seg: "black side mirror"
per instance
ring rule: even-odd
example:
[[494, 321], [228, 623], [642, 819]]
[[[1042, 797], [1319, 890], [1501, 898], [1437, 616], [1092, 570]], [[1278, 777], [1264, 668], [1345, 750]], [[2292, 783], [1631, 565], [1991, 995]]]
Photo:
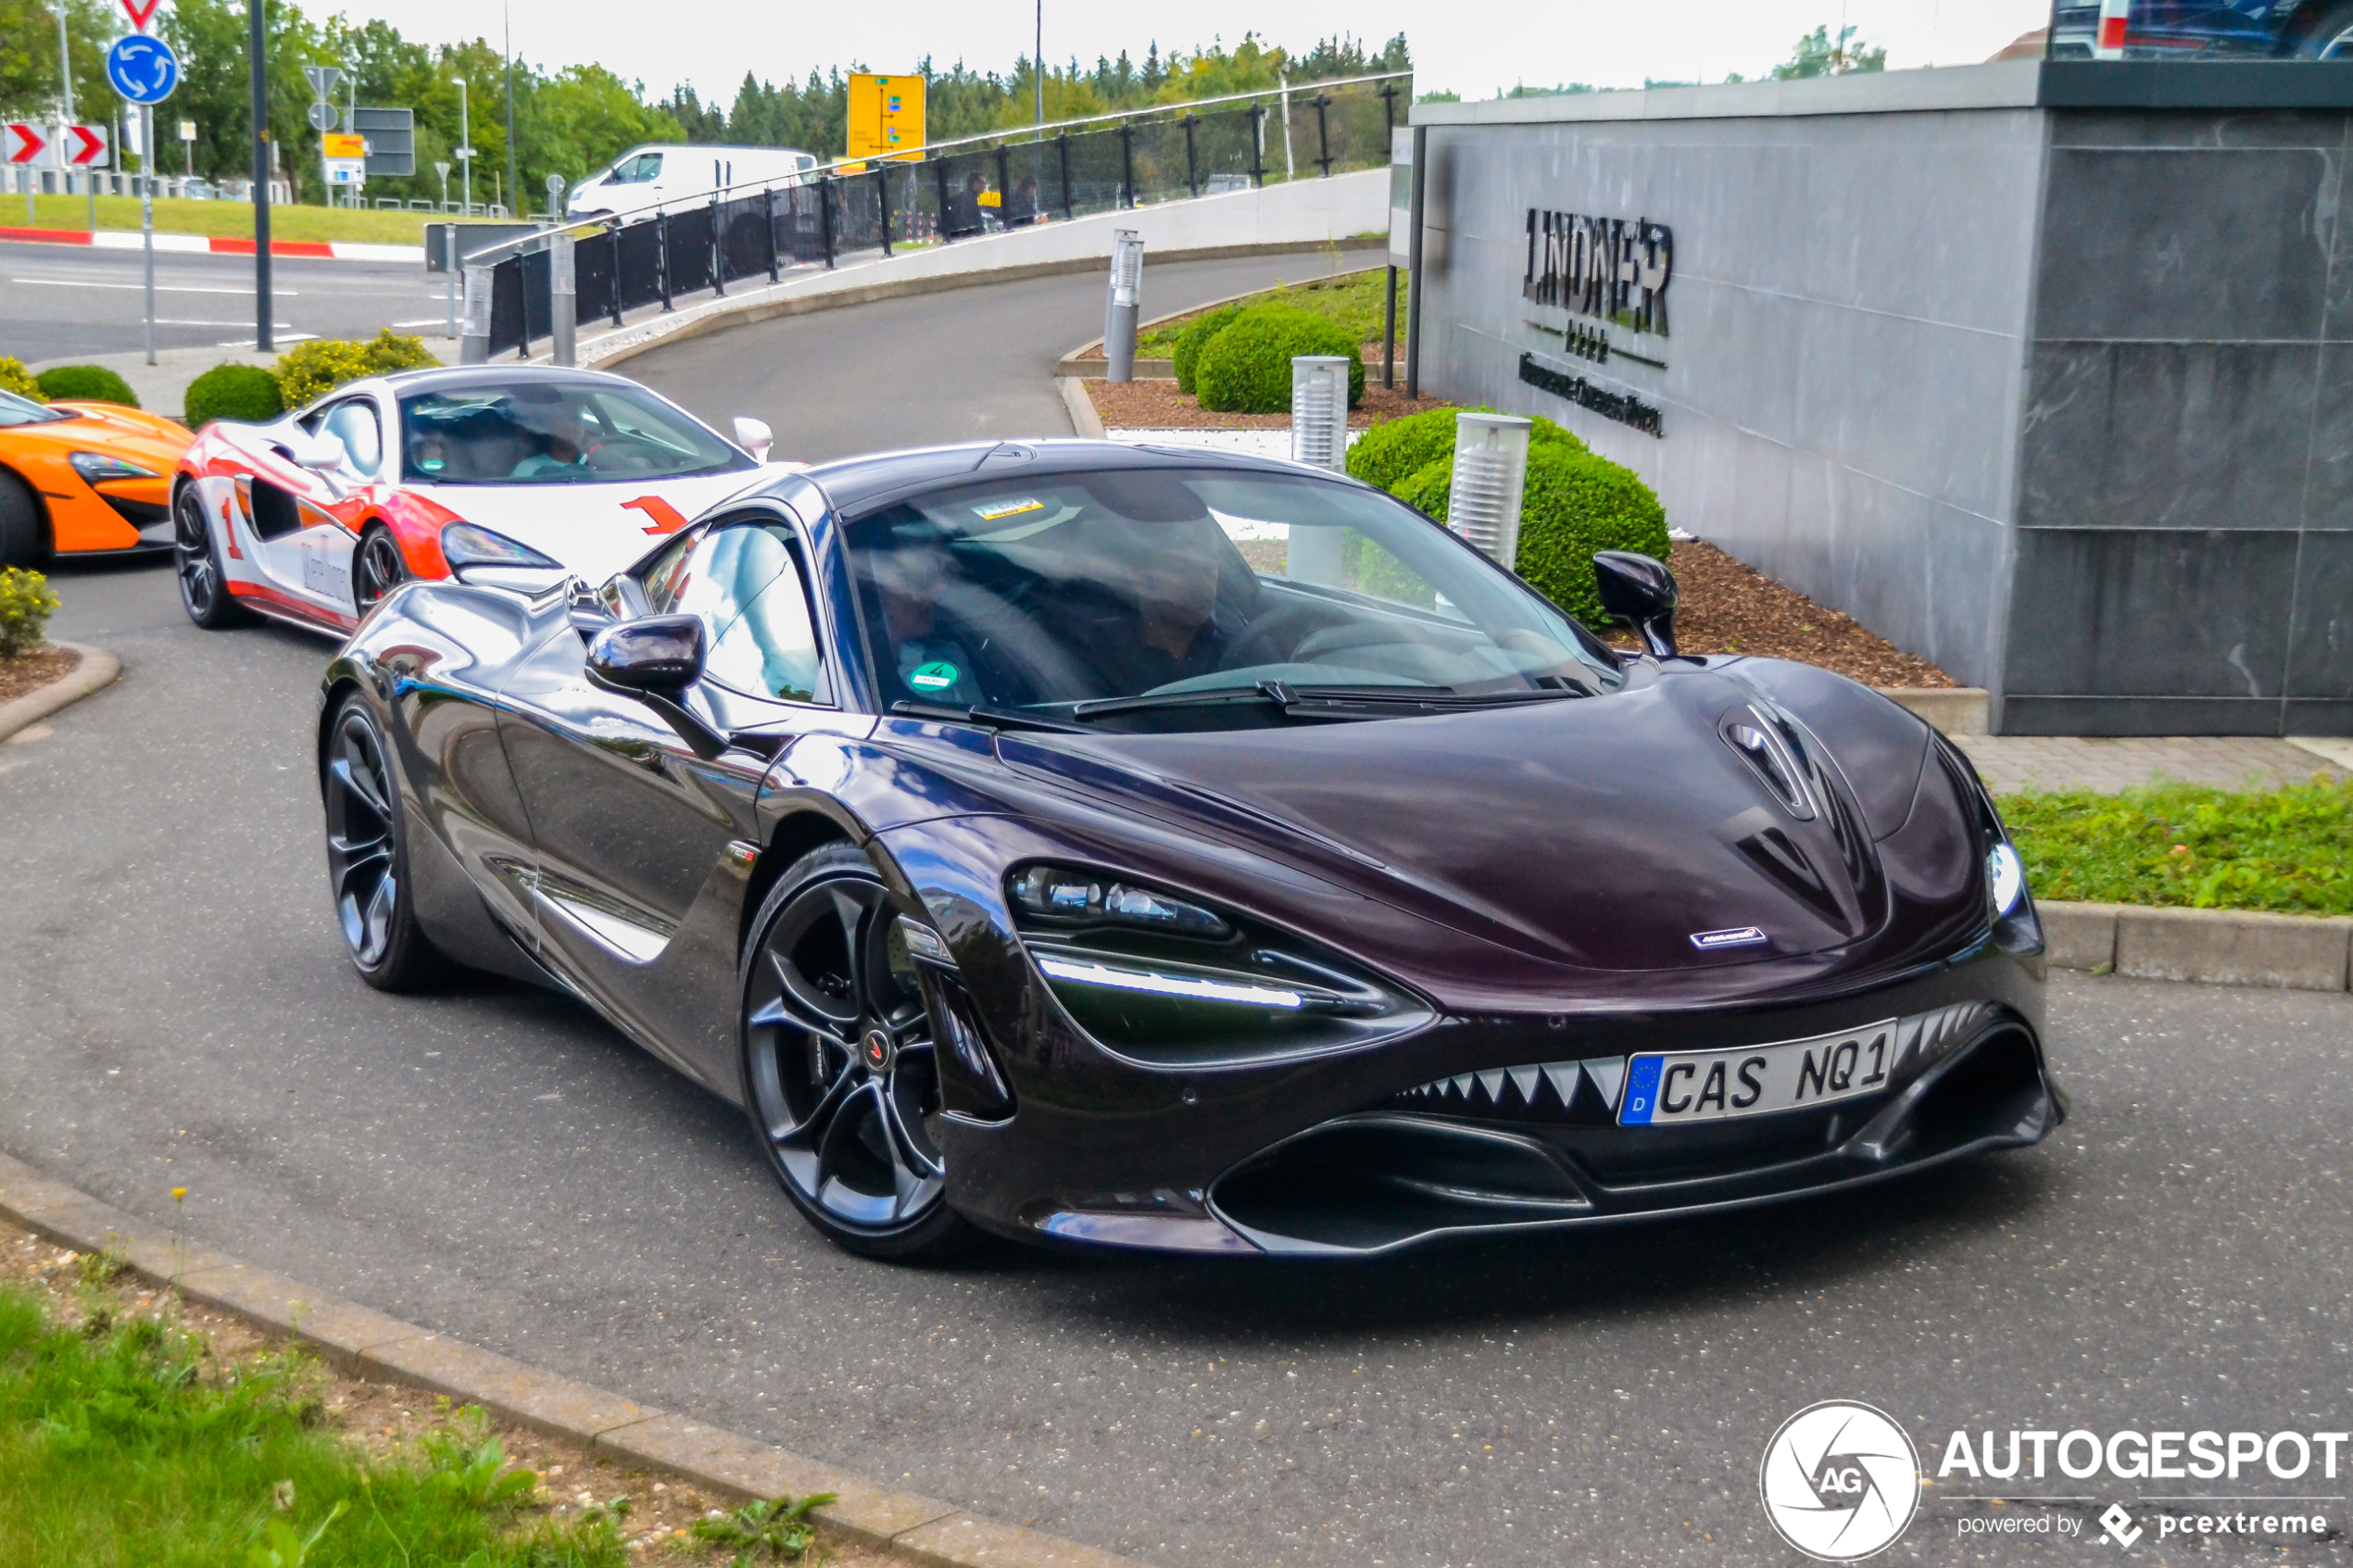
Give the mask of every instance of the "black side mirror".
[[585, 666], [591, 684], [633, 696], [660, 696], [673, 700], [701, 676], [704, 661], [704, 628], [700, 618], [689, 614], [625, 621], [605, 627], [590, 640]]
[[1629, 551], [1596, 552], [1593, 562], [1598, 597], [1608, 615], [1632, 624], [1647, 653], [1657, 659], [1674, 657], [1678, 651], [1674, 634], [1674, 619], [1679, 600], [1679, 586], [1671, 571], [1656, 558]]

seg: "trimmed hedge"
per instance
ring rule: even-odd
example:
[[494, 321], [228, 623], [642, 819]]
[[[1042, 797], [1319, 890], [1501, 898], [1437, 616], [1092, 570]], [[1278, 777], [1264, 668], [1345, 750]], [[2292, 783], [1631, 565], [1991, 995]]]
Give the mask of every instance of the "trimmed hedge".
[[415, 336], [400, 336], [386, 329], [368, 342], [321, 339], [300, 344], [277, 360], [276, 374], [284, 406], [296, 408], [348, 382], [403, 370], [434, 367], [440, 363]]
[[1365, 382], [1360, 349], [1345, 330], [1327, 320], [1288, 306], [1260, 306], [1245, 310], [1203, 344], [1194, 366], [1195, 389], [1202, 408], [1214, 411], [1261, 413], [1288, 412], [1291, 398], [1291, 358], [1304, 355], [1345, 356], [1349, 362], [1349, 406], [1360, 404]]
[[45, 401], [90, 401], [108, 403], [136, 408], [141, 406], [131, 387], [117, 372], [100, 366], [58, 366], [41, 372], [36, 380]]
[[1186, 325], [1176, 336], [1171, 351], [1172, 366], [1179, 392], [1188, 395], [1195, 394], [1195, 370], [1200, 352], [1209, 340], [1242, 314], [1243, 307], [1236, 303], [1201, 316]]
[[[1592, 555], [1603, 550], [1632, 550], [1665, 560], [1671, 549], [1664, 509], [1653, 492], [1630, 470], [1604, 458], [1554, 442], [1530, 447], [1515, 568], [1523, 580], [1589, 627], [1604, 630], [1611, 622], [1599, 603], [1592, 567]], [[1451, 495], [1452, 452], [1397, 484], [1391, 494], [1436, 520], [1444, 522]]]
[[0, 356], [0, 390], [19, 395], [37, 403], [45, 402], [37, 381], [20, 361], [11, 357]]
[[[1349, 448], [1345, 470], [1350, 475], [1382, 489], [1393, 491], [1399, 483], [1440, 458], [1450, 457], [1454, 449], [1457, 412], [1496, 412], [1491, 408], [1467, 409], [1440, 408], [1404, 416], [1377, 424]], [[1533, 419], [1529, 445], [1558, 444], [1579, 452], [1588, 451], [1585, 442], [1552, 420], [1539, 416]]]
[[284, 411], [284, 404], [278, 378], [268, 368], [226, 362], [205, 372], [192, 383], [186, 395], [185, 421], [192, 429], [216, 420], [258, 423], [273, 420]]

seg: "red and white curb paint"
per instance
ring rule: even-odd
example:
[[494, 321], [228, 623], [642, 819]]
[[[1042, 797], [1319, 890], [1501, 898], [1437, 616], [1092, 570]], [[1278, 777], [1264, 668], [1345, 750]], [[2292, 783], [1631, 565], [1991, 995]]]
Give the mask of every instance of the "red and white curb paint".
[[[336, 259], [422, 264], [426, 257], [423, 246], [338, 242], [271, 241], [271, 255], [281, 257]], [[137, 250], [144, 247], [145, 236], [139, 232], [59, 230], [0, 226], [0, 241], [58, 244], [107, 249]], [[157, 252], [253, 255], [257, 247], [253, 239], [157, 232], [153, 237]]]

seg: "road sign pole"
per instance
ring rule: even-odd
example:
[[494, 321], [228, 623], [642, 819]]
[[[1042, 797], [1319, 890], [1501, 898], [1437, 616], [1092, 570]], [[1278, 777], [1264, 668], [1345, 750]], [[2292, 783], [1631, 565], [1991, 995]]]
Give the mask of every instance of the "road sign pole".
[[145, 363], [151, 367], [157, 363], [155, 337], [156, 324], [153, 199], [154, 170], [155, 167], [153, 106], [142, 106], [141, 170], [143, 245], [145, 260]]
[[257, 317], [256, 353], [262, 355], [274, 353], [270, 211], [270, 128], [263, 0], [248, 0], [254, 228], [256, 242], [255, 283]]

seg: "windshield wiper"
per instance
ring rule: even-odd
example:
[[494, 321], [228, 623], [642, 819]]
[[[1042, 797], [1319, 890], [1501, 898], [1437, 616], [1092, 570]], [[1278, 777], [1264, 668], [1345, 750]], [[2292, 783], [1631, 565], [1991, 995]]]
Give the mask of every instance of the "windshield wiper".
[[1285, 711], [1327, 706], [1336, 702], [1395, 704], [1415, 702], [1431, 696], [1452, 696], [1453, 688], [1442, 686], [1295, 687], [1279, 681], [1268, 680], [1247, 685], [1080, 701], [1068, 709], [1073, 719], [1088, 719], [1153, 710], [1239, 705], [1272, 706]]
[[892, 703], [893, 715], [916, 719], [964, 722], [989, 728], [1024, 728], [1067, 734], [1087, 734], [1086, 727], [1046, 716], [1033, 715], [981, 705], [967, 707], [901, 700]]

